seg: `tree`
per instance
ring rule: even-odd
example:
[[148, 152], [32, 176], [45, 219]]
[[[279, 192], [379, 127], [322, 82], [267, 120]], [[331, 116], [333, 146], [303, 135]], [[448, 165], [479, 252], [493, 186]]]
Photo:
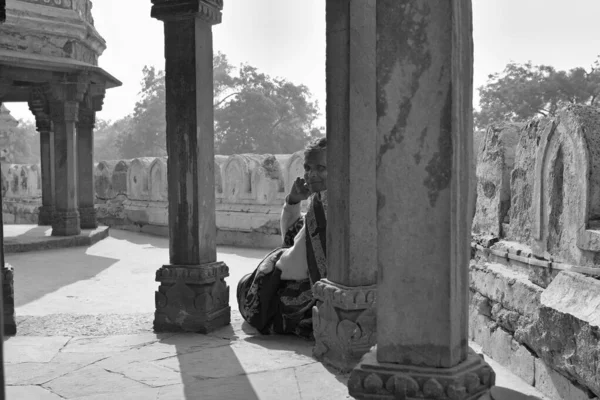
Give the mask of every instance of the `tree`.
[[35, 164], [40, 162], [40, 157], [39, 134], [34, 123], [30, 121], [19, 120], [19, 124], [15, 127], [10, 128], [6, 132], [6, 149], [9, 162], [19, 164]]
[[131, 116], [127, 116], [114, 122], [99, 119], [96, 123], [94, 135], [94, 161], [110, 160], [114, 160], [122, 158], [122, 154], [120, 148], [114, 144], [117, 143], [129, 132], [131, 132], [132, 118]]
[[272, 78], [249, 65], [244, 64], [240, 67], [239, 76], [232, 78], [227, 102], [218, 101], [215, 111], [215, 143], [218, 154], [228, 154], [249, 152], [268, 153], [290, 153], [301, 149], [310, 138], [310, 132], [314, 129], [312, 125], [318, 114], [318, 104], [310, 101], [310, 91], [306, 86], [293, 84], [284, 79]]
[[[242, 64], [239, 69], [234, 68], [223, 53], [217, 53], [213, 59], [214, 105], [215, 127], [215, 151], [219, 154], [229, 154], [249, 152], [264, 153], [289, 153], [302, 149], [307, 141], [321, 133], [313, 124], [318, 115], [318, 104], [310, 101], [310, 92], [306, 86], [293, 84], [283, 79], [274, 79], [247, 64]], [[159, 156], [166, 155], [165, 89], [164, 72], [151, 67], [144, 67], [139, 101], [137, 102], [129, 125], [119, 136], [116, 142], [122, 158], [130, 158], [144, 156]]]
[[505, 122], [523, 122], [537, 115], [542, 116], [553, 116], [563, 103], [596, 105], [600, 94], [600, 65], [597, 59], [589, 70], [581, 67], [574, 68], [568, 71], [557, 71], [554, 67], [543, 65], [534, 65], [530, 62], [522, 64], [512, 62], [507, 65], [503, 72], [489, 75], [486, 85], [479, 88], [481, 110], [474, 113], [476, 130], [483, 130], [491, 124]]
[[165, 133], [166, 129], [165, 110], [165, 90], [164, 71], [158, 71], [153, 67], [144, 66], [143, 71], [143, 78], [141, 84], [140, 98], [135, 105], [133, 115], [129, 116], [130, 120], [121, 121], [123, 130], [117, 139], [117, 145], [122, 158], [133, 158], [143, 156], [166, 156], [166, 144]]

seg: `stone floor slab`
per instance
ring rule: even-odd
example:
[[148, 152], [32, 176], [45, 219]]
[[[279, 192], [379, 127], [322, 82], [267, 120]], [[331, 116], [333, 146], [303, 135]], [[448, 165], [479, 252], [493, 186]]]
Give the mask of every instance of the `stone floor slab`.
[[6, 386], [6, 399], [11, 400], [63, 400], [63, 398], [53, 393], [47, 389], [38, 386], [30, 385], [25, 386]]
[[64, 348], [61, 352], [68, 353], [73, 352], [78, 353], [96, 353], [119, 352], [143, 347], [158, 342], [162, 339], [169, 337], [172, 334], [164, 334], [147, 333], [135, 335], [118, 335], [102, 337], [77, 337], [72, 339]]
[[300, 393], [302, 399], [320, 400], [339, 399], [352, 399], [348, 393], [347, 382], [349, 374], [345, 375], [340, 375], [333, 371], [327, 368], [322, 363], [315, 363], [295, 368], [295, 373]]
[[23, 337], [18, 336], [8, 338], [4, 343], [4, 361], [6, 364], [30, 362], [39, 363], [50, 362], [66, 344], [71, 338], [62, 336], [50, 337]]
[[53, 380], [42, 386], [67, 399], [94, 395], [105, 395], [105, 398], [119, 398], [119, 393], [126, 392], [131, 392], [148, 388], [148, 386], [128, 378], [118, 373], [110, 372], [104, 369], [92, 365]]

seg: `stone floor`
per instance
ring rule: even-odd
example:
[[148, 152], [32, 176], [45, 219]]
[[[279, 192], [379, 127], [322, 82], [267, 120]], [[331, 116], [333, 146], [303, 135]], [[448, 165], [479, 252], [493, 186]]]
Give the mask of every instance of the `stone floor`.
[[[311, 358], [312, 343], [292, 337], [259, 335], [240, 318], [231, 289], [232, 324], [208, 335], [190, 334], [156, 334], [152, 332], [152, 314], [154, 309], [155, 271], [162, 264], [168, 262], [168, 239], [112, 229], [109, 237], [89, 247], [79, 247], [7, 255], [5, 260], [15, 268], [15, 295], [18, 335], [4, 342], [8, 400], [82, 399], [171, 399], [178, 400], [213, 399], [248, 400], [285, 399], [324, 400], [348, 399], [346, 384], [347, 376], [337, 374]], [[230, 268], [229, 286], [234, 287], [240, 277], [254, 268], [266, 250], [220, 247], [218, 259], [227, 263]], [[498, 389], [512, 389], [531, 399], [545, 399], [542, 395], [498, 364], [488, 360], [496, 372]], [[517, 399], [513, 391], [508, 398]]]

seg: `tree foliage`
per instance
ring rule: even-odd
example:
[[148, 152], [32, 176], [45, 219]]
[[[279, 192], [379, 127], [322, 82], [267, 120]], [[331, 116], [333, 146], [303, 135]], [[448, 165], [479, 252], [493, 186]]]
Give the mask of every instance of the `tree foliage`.
[[522, 64], [512, 62], [507, 65], [503, 72], [489, 75], [487, 83], [478, 89], [480, 96], [480, 110], [474, 113], [476, 129], [481, 130], [494, 123], [507, 122], [523, 122], [537, 115], [542, 116], [554, 115], [561, 105], [567, 103], [575, 103], [592, 105], [597, 104], [600, 93], [600, 65], [597, 59], [589, 69], [581, 67], [574, 68], [567, 71], [557, 70], [553, 66], [541, 65], [534, 65], [530, 62]]
[[[219, 53], [213, 57], [215, 137], [215, 150], [217, 154], [229, 154], [250, 152], [261, 153], [289, 153], [302, 149], [308, 141], [317, 136], [323, 136], [322, 129], [313, 126], [319, 113], [318, 104], [310, 100], [312, 94], [305, 85], [296, 85], [284, 79], [270, 77], [247, 64], [242, 64], [238, 69], [231, 65], [225, 54]], [[99, 140], [96, 149], [97, 159], [101, 159], [100, 154], [114, 155], [111, 150], [116, 149], [122, 158], [131, 158], [143, 156], [162, 156], [166, 154], [165, 82], [164, 71], [149, 67], [144, 67], [139, 98], [132, 114], [125, 118], [97, 129], [97, 138], [104, 136], [103, 142]], [[104, 149], [112, 145], [113, 149]]]
[[2, 157], [7, 157], [6, 161], [18, 164], [34, 164], [39, 163], [40, 157], [40, 149], [39, 136], [35, 124], [29, 121], [19, 120], [19, 124], [15, 127], [5, 130], [5, 146]]

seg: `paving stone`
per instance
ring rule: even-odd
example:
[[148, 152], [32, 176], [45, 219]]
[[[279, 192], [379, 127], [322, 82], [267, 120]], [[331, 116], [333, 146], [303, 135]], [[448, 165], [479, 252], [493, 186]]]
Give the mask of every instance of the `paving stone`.
[[[117, 400], [143, 400], [158, 399], [159, 390], [155, 388], [145, 388], [141, 389], [127, 390], [120, 392], [116, 395], [99, 394], [86, 396], [81, 396], [68, 399], [70, 400], [107, 400], [107, 398]], [[189, 400], [182, 396], [177, 398], [177, 400]]]
[[53, 380], [42, 386], [65, 398], [81, 397], [93, 395], [103, 395], [111, 398], [115, 395], [125, 392], [129, 392], [146, 389], [148, 386], [130, 379], [118, 373], [110, 372], [102, 368], [92, 365]]
[[171, 334], [162, 334], [146, 333], [148, 334], [128, 335], [119, 335], [104, 337], [85, 337], [73, 338], [62, 351], [66, 353], [73, 352], [93, 353], [120, 352], [145, 346], [159, 341], [162, 339], [172, 336]]
[[4, 342], [4, 361], [6, 364], [30, 362], [39, 363], [50, 362], [67, 343], [71, 338], [60, 336], [52, 337], [26, 337], [16, 336], [10, 338]]
[[6, 386], [6, 398], [10, 400], [62, 400], [63, 398], [53, 393], [47, 389], [38, 386], [30, 385], [25, 386]]
[[341, 399], [353, 399], [348, 393], [347, 382], [349, 375], [341, 375], [327, 368], [322, 363], [315, 363], [295, 368], [296, 377], [302, 399], [320, 400]]
[[[197, 378], [224, 378], [238, 375], [296, 367], [317, 362], [313, 358], [304, 354], [289, 350], [287, 346], [275, 347], [274, 343], [268, 343], [269, 347], [261, 346], [244, 341], [235, 342], [230, 346], [224, 346], [186, 354], [156, 362], [164, 366]], [[306, 349], [310, 351], [311, 346], [307, 344]]]
[[117, 367], [109, 367], [103, 368], [109, 371], [121, 374], [133, 380], [147, 385], [153, 387], [159, 387], [179, 384], [183, 383], [183, 379], [180, 373], [154, 362], [149, 362], [145, 361], [121, 365]]

